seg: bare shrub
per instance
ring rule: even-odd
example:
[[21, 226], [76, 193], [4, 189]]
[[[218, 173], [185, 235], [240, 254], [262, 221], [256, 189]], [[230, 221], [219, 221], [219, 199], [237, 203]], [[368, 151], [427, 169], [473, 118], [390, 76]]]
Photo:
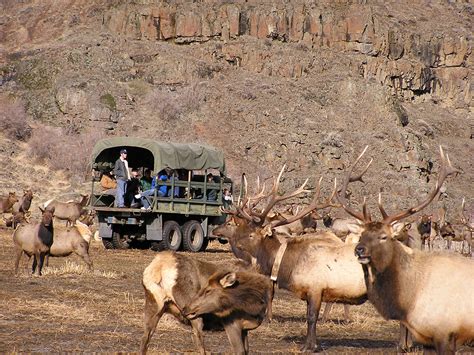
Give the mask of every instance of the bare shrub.
[[30, 138], [32, 129], [31, 128], [27, 121], [27, 114], [24, 106], [21, 100], [17, 99], [12, 99], [4, 96], [0, 96], [0, 130], [4, 132], [5, 136], [11, 139], [25, 141]]
[[181, 116], [198, 110], [204, 100], [204, 95], [202, 85], [195, 84], [190, 86], [172, 91], [168, 89], [161, 89], [155, 90], [148, 95], [147, 102], [154, 112], [165, 121], [174, 121], [180, 118]]
[[40, 126], [33, 131], [33, 135], [29, 142], [29, 148], [31, 156], [37, 160], [45, 163], [51, 168], [55, 170], [62, 170], [66, 171], [73, 181], [82, 181], [86, 178], [89, 171], [90, 157], [93, 147], [98, 139], [102, 137], [103, 133], [97, 131], [68, 135], [65, 128], [58, 128], [47, 126]]

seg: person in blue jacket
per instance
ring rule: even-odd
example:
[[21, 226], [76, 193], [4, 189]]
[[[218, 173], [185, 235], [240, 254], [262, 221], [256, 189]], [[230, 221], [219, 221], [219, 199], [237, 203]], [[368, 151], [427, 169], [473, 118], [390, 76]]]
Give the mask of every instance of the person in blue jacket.
[[139, 195], [141, 200], [142, 206], [144, 206], [140, 209], [151, 209], [150, 203], [148, 197], [154, 196], [156, 189], [157, 196], [162, 197], [167, 196], [168, 190], [168, 186], [160, 184], [160, 181], [164, 182], [170, 180], [166, 170], [162, 170], [153, 178], [152, 182], [151, 189], [147, 190], [143, 192]]

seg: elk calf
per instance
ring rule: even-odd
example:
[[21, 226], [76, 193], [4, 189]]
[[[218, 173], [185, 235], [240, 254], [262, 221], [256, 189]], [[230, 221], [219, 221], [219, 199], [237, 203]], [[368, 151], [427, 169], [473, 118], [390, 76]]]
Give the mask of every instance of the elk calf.
[[208, 314], [212, 314], [219, 318], [222, 322], [234, 354], [249, 354], [248, 331], [256, 328], [261, 324], [265, 317], [266, 311], [272, 297], [272, 282], [265, 276], [249, 272], [234, 272], [222, 271], [214, 274], [208, 280], [207, 285], [203, 287], [190, 303], [184, 308], [183, 312], [187, 318], [192, 319]]
[[183, 315], [182, 310], [198, 293], [201, 288], [206, 286], [211, 275], [219, 271], [235, 269], [231, 265], [218, 265], [200, 260], [196, 260], [188, 256], [169, 251], [165, 251], [158, 254], [149, 265], [145, 268], [142, 281], [145, 293], [145, 326], [144, 333], [141, 339], [141, 346], [140, 350], [142, 354], [146, 353], [149, 343], [159, 321], [165, 312], [174, 316], [182, 323], [191, 325], [193, 332], [193, 339], [201, 354], [205, 354], [205, 349], [203, 339], [203, 329], [222, 329], [222, 322], [218, 317], [211, 315], [189, 320]]
[[34, 260], [32, 268], [32, 272], [36, 275], [40, 277], [45, 257], [48, 254], [53, 243], [53, 236], [54, 232], [53, 223], [54, 208], [50, 209], [42, 210], [42, 218], [41, 222], [20, 225], [13, 233], [13, 240], [16, 253], [15, 270], [15, 274], [18, 274], [18, 270], [20, 259], [24, 251], [28, 255], [34, 255]]

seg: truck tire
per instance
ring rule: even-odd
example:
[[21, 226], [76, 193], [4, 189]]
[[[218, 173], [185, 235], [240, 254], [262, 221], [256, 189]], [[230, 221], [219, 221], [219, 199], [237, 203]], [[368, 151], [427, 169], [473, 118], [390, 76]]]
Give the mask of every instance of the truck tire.
[[204, 232], [201, 225], [198, 221], [194, 220], [190, 220], [185, 223], [182, 228], [183, 232], [183, 246], [184, 250], [192, 252], [197, 252], [201, 251], [206, 239], [204, 235]]
[[182, 235], [180, 225], [176, 222], [171, 220], [164, 223], [163, 228], [162, 234], [163, 238], [162, 242], [164, 246], [164, 249], [175, 251], [179, 250], [181, 246], [182, 242]]
[[108, 239], [102, 238], [102, 242], [106, 250], [107, 249], [114, 249], [114, 246], [111, 239]]
[[115, 249], [129, 249], [130, 245], [129, 244], [124, 238], [122, 234], [118, 232], [113, 232], [112, 237], [112, 243]]

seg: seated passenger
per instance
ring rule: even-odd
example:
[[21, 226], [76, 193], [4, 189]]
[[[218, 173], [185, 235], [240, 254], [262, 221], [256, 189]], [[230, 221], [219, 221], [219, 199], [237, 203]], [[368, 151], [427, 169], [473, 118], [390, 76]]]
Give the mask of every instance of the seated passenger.
[[140, 180], [142, 191], [145, 191], [151, 189], [152, 185], [152, 180], [153, 180], [151, 176], [151, 171], [150, 169], [146, 169], [144, 172], [144, 175]]
[[[171, 184], [174, 180], [175, 182], [179, 181], [178, 173], [174, 170], [173, 170], [170, 175], [170, 180]], [[180, 197], [180, 189], [179, 187], [175, 187], [174, 190], [174, 197]], [[171, 197], [171, 192], [172, 194], [171, 188], [170, 188], [167, 194], [168, 197]]]
[[141, 190], [141, 185], [139, 177], [139, 174], [137, 169], [132, 169], [131, 174], [131, 179], [127, 182], [125, 195], [124, 196], [124, 200], [125, 206], [130, 207], [139, 207], [140, 205], [140, 200], [135, 198], [135, 195], [140, 194]]
[[233, 200], [232, 195], [229, 189], [228, 188], [224, 188], [223, 191], [223, 198], [222, 196], [224, 208], [229, 208], [229, 206], [233, 204]]
[[147, 197], [154, 196], [156, 189], [157, 196], [162, 197], [167, 196], [168, 186], [164, 185], [160, 185], [159, 181], [168, 181], [168, 176], [166, 170], [162, 170], [152, 179], [152, 186], [150, 190], [145, 191], [138, 195], [136, 195], [140, 198], [142, 205], [142, 209], [150, 209], [151, 207]]
[[[217, 190], [213, 189], [207, 189], [206, 193], [208, 202], [209, 201], [216, 201], [217, 199]], [[207, 182], [208, 184], [213, 183], [215, 182], [214, 177], [212, 173], [209, 173], [207, 176]]]

